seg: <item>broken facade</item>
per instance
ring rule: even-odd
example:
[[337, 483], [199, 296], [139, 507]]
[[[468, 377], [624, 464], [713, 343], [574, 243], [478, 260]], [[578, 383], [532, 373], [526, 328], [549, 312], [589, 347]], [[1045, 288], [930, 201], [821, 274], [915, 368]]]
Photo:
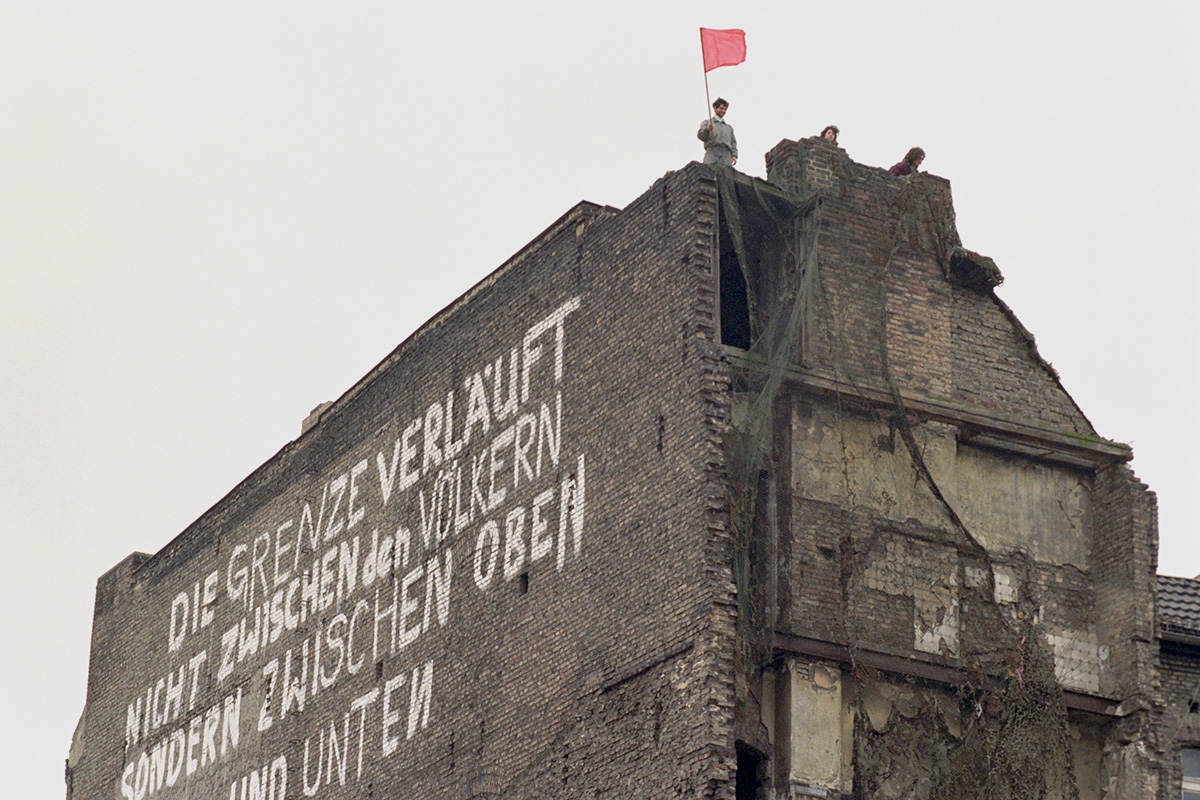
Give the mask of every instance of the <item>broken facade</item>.
[[1186, 800], [1200, 799], [1200, 580], [1176, 577], [1158, 576], [1158, 627], [1161, 673], [1161, 706], [1158, 730], [1158, 744], [1164, 755], [1162, 778], [1162, 797], [1168, 798], [1182, 797]]
[[67, 769], [70, 798], [497, 797], [978, 797], [1158, 797], [1165, 761], [1155, 739], [1159, 655], [1154, 626], [1156, 535], [1153, 496], [1128, 471], [1129, 447], [1100, 438], [994, 289], [999, 269], [958, 242], [948, 181], [925, 174], [902, 180], [853, 162], [832, 144], [784, 141], [768, 155], [769, 182], [695, 164], [665, 176], [623, 211], [583, 203], [412, 336], [271, 459], [156, 555], [133, 555], [98, 582], [87, 705]]
[[[767, 156], [770, 182], [799, 196], [822, 198], [808, 223], [759, 227], [753, 235], [784, 241], [797, 290], [745, 305], [751, 330], [779, 329], [794, 315], [805, 335], [730, 355], [734, 389], [734, 489], [748, 513], [738, 535], [748, 577], [738, 592], [758, 609], [740, 617], [743, 656], [738, 672], [747, 743], [764, 765], [761, 781], [780, 797], [1158, 797], [1162, 764], [1154, 733], [1158, 672], [1153, 613], [1157, 537], [1153, 496], [1128, 470], [1129, 448], [1100, 438], [1010, 310], [992, 293], [1000, 272], [990, 260], [964, 249], [956, 233], [948, 182], [928, 174], [900, 180], [850, 161], [837, 147], [808, 140], [782, 143]], [[752, 293], [762, 265], [750, 253], [721, 261], [741, 268]]]

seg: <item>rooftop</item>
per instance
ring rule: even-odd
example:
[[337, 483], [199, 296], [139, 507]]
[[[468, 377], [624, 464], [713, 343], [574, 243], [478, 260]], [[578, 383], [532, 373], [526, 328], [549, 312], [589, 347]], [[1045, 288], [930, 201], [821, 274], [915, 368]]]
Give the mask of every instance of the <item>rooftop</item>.
[[1160, 575], [1156, 577], [1158, 582], [1157, 609], [1161, 637], [1170, 640], [1200, 645], [1200, 580], [1188, 578]]

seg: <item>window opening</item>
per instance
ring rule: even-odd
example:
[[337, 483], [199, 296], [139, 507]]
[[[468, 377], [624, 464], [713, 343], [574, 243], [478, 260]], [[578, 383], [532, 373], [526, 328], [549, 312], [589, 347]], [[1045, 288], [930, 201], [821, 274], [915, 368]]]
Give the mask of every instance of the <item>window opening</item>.
[[728, 251], [722, 250], [720, 263], [721, 333], [722, 343], [745, 350], [751, 347], [751, 334], [749, 310], [745, 275], [732, 246]]
[[[722, 344], [747, 350], [756, 347], [771, 351], [780, 344], [793, 305], [800, 288], [797, 284], [804, 272], [801, 265], [802, 251], [797, 223], [816, 207], [817, 197], [802, 200], [764, 182], [728, 171], [718, 170], [717, 280], [719, 325]], [[788, 332], [793, 339], [801, 332], [797, 329]]]

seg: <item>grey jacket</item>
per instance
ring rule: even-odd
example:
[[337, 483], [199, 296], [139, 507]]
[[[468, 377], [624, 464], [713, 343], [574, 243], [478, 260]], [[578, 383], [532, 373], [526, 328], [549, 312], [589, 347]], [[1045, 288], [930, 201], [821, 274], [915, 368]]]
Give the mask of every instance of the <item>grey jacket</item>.
[[[725, 122], [719, 117], [713, 116], [711, 120], [707, 119], [702, 122], [697, 135], [698, 139], [704, 142], [706, 152], [714, 148], [724, 148], [728, 150], [731, 157], [736, 158], [738, 154], [736, 139], [732, 126]], [[712, 124], [712, 132], [708, 131], [710, 120]]]

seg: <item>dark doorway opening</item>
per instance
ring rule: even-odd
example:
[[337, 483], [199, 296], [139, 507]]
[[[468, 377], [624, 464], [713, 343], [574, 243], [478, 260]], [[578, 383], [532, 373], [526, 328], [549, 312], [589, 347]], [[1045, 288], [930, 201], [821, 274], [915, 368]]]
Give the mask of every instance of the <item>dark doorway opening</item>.
[[767, 757], [753, 749], [738, 743], [737, 750], [736, 800], [759, 800], [766, 797], [765, 792], [760, 793], [765, 787], [764, 776]]
[[720, 311], [722, 343], [745, 350], [749, 350], [751, 343], [751, 327], [745, 275], [734, 250], [722, 251], [720, 265], [720, 290], [721, 306]]

